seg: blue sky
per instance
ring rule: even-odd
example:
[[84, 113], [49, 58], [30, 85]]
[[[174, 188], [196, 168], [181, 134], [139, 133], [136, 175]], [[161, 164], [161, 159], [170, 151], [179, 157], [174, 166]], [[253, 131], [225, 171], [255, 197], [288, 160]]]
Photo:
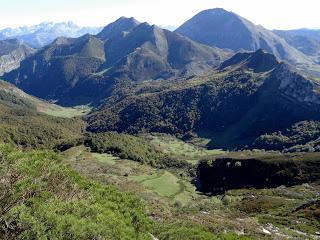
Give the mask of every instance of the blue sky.
[[289, 29], [306, 27], [309, 28], [320, 28], [320, 0], [155, 0], [49, 0], [0, 0], [0, 28], [11, 27], [15, 27], [25, 25], [31, 25], [46, 21], [58, 22], [71, 20], [80, 25], [85, 26], [104, 26], [121, 16], [134, 17], [141, 21], [146, 21], [150, 23], [165, 26], [178, 26], [186, 20], [200, 11], [209, 8], [221, 7], [239, 14], [257, 24], [260, 24], [270, 29]]

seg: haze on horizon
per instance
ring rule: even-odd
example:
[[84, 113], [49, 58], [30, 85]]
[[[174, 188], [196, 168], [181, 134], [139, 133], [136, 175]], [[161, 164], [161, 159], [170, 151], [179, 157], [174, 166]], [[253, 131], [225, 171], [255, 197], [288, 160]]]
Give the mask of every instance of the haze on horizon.
[[317, 0], [297, 0], [293, 1], [265, 0], [237, 0], [165, 0], [160, 1], [144, 0], [67, 0], [57, 0], [53, 1], [45, 0], [30, 0], [26, 1], [22, 0], [0, 0], [0, 12], [2, 19], [0, 25], [0, 29], [11, 27], [15, 27], [38, 24], [42, 22], [57, 22], [72, 21], [81, 26], [104, 26], [122, 16], [133, 17], [142, 22], [146, 21], [160, 26], [172, 26], [177, 27], [197, 13], [205, 9], [214, 8], [223, 8], [238, 14], [257, 24], [259, 24], [269, 29], [285, 29], [308, 28], [320, 29], [320, 14], [318, 14], [320, 7], [320, 2]]

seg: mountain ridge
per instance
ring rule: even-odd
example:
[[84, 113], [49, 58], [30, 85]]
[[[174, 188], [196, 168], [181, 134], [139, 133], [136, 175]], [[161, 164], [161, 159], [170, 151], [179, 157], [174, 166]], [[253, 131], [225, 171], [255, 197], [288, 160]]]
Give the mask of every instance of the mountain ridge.
[[285, 60], [292, 64], [293, 64], [302, 69], [306, 70], [315, 69], [311, 71], [314, 75], [319, 72], [320, 68], [314, 59], [306, 55], [292, 46], [284, 39], [273, 32], [266, 29], [259, 25], [254, 24], [248, 20], [234, 13], [219, 8], [205, 10], [197, 14], [183, 24], [175, 31], [192, 39], [201, 43], [222, 48], [228, 48], [237, 51], [255, 51], [261, 48], [273, 54], [280, 59]]
[[15, 38], [29, 45], [34, 48], [40, 48], [51, 43], [55, 39], [62, 36], [67, 37], [79, 37], [87, 33], [96, 34], [102, 28], [96, 27], [80, 27], [72, 22], [71, 21], [67, 22], [60, 22], [56, 23], [52, 22], [44, 22], [37, 25], [20, 27], [16, 28], [8, 28], [0, 30], [0, 40]]
[[96, 101], [98, 97], [106, 97], [105, 95], [115, 82], [140, 81], [155, 79], [167, 79], [182, 76], [187, 76], [203, 74], [217, 66], [231, 54], [231, 52], [209, 47], [195, 42], [181, 35], [144, 23], [139, 24], [132, 18], [120, 18], [115, 22], [108, 25], [97, 35], [85, 35], [79, 38], [58, 38], [51, 44], [40, 50], [36, 54], [22, 62], [20, 68], [5, 75], [4, 78], [32, 94], [42, 98], [60, 100], [69, 103], [81, 95], [88, 102]]
[[214, 137], [210, 146], [217, 148], [243, 148], [247, 145], [252, 145], [255, 139], [261, 135], [285, 129], [298, 122], [306, 120], [319, 121], [320, 97], [319, 91], [320, 87], [319, 83], [307, 79], [286, 63], [280, 62], [272, 55], [260, 50], [253, 53], [240, 53], [225, 62], [214, 72], [207, 75], [184, 80], [151, 82], [142, 84], [129, 85], [128, 89], [119, 89], [94, 112], [88, 117], [89, 131], [115, 131], [131, 133], [152, 132], [168, 133], [183, 136], [196, 133], [201, 136], [203, 132]]

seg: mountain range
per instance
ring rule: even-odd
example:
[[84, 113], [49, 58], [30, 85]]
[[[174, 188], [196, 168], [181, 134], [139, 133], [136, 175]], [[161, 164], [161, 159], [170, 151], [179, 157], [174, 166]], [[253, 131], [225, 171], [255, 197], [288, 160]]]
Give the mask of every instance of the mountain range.
[[40, 48], [44, 46], [49, 44], [58, 37], [64, 36], [65, 37], [79, 37], [85, 34], [96, 34], [102, 29], [98, 27], [81, 27], [77, 25], [72, 22], [63, 22], [57, 23], [49, 22], [45, 22], [37, 25], [31, 26], [27, 26], [15, 28], [8, 28], [0, 30], [0, 40], [11, 39], [15, 38], [25, 43], [34, 48]]
[[299, 68], [314, 74], [319, 71], [318, 59], [305, 54], [298, 48], [296, 48], [296, 44], [290, 46], [291, 42], [280, 36], [275, 32], [270, 31], [259, 25], [254, 24], [248, 20], [234, 13], [219, 8], [217, 9], [209, 9], [199, 13], [183, 24], [175, 31], [196, 41], [211, 46], [215, 46], [221, 48], [227, 48], [236, 51], [255, 51], [259, 49], [263, 49], [273, 54], [280, 59], [285, 60]]
[[317, 30], [299, 29], [297, 30], [274, 30], [273, 32], [283, 38], [291, 45], [298, 49], [300, 51], [309, 56], [315, 57], [317, 63], [320, 63], [320, 30]]
[[6, 30], [6, 39], [0, 41], [0, 105], [0, 239], [127, 239], [152, 240], [275, 239], [319, 239], [320, 219], [320, 93], [319, 36], [312, 30], [270, 31], [254, 24], [234, 13], [219, 9], [209, 9], [196, 15], [174, 32], [130, 18], [122, 17], [98, 31], [80, 28], [71, 23], [41, 25], [26, 29]]
[[98, 35], [85, 35], [79, 38], [71, 38], [61, 37], [22, 62], [20, 68], [5, 75], [3, 77], [29, 93], [42, 98], [57, 100], [64, 103], [80, 99], [92, 101], [93, 97], [105, 97], [109, 88], [117, 82], [136, 82], [154, 79], [168, 79], [183, 76], [191, 76], [206, 73], [226, 59], [231, 56], [231, 52], [197, 43], [179, 34], [162, 29], [154, 25], [152, 26], [146, 23], [138, 23], [134, 18], [121, 18], [105, 27]]
[[[312, 51], [299, 47], [300, 42], [293, 39], [300, 33], [272, 31], [256, 25], [234, 13], [219, 9], [210, 9], [199, 13], [173, 32], [129, 18], [122, 17], [105, 27], [96, 35], [87, 34], [76, 38], [58, 37], [51, 43], [22, 60], [18, 68], [5, 74], [3, 78], [32, 95], [66, 105], [91, 104], [96, 108], [87, 118], [88, 130], [94, 132], [114, 131], [131, 133], [154, 132], [161, 132], [173, 134], [186, 138], [197, 135], [210, 137], [211, 141], [210, 146], [227, 149], [254, 147], [273, 149], [283, 148], [288, 149], [298, 145], [310, 145], [313, 149], [317, 149], [318, 127], [320, 106], [319, 93], [318, 70], [316, 46], [317, 37], [304, 34], [304, 38], [313, 39]], [[313, 126], [312, 138], [297, 129], [305, 129], [305, 126]]]
[[[320, 121], [320, 84], [299, 74], [288, 64], [278, 61], [274, 55], [259, 50], [254, 53], [239, 53], [223, 63], [213, 72], [204, 76], [172, 81], [160, 81], [136, 84], [127, 88], [121, 87], [108, 98], [99, 109], [91, 114], [88, 119], [90, 131], [110, 131], [127, 132], [133, 134], [144, 132], [160, 132], [185, 136], [191, 136], [195, 133], [200, 136], [208, 136], [212, 138], [211, 146], [218, 148], [241, 148], [254, 145], [254, 141], [262, 135], [284, 130], [299, 122], [307, 120]], [[310, 141], [320, 137], [318, 132]]]

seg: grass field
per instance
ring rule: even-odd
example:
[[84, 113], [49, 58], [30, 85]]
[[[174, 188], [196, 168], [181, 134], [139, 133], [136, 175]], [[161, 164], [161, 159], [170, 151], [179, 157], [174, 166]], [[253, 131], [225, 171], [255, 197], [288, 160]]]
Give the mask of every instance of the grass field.
[[159, 172], [155, 174], [149, 175], [147, 175], [133, 176], [129, 178], [140, 183], [146, 188], [155, 192], [161, 196], [168, 197], [173, 197], [175, 196], [183, 190], [181, 186], [180, 187], [179, 179], [174, 175], [167, 171], [162, 171], [164, 172]]
[[51, 116], [59, 117], [70, 118], [82, 116], [88, 114], [91, 110], [90, 106], [84, 105], [73, 107], [64, 107], [53, 104], [46, 103], [46, 104], [41, 103], [37, 105], [37, 109], [38, 111]]
[[166, 170], [158, 170], [147, 165], [143, 165], [137, 162], [118, 158], [108, 154], [90, 153], [85, 147], [81, 146], [70, 149], [64, 153], [64, 157], [78, 170], [86, 174], [94, 177], [98, 177], [104, 181], [111, 181], [125, 190], [130, 186], [142, 193], [147, 191], [156, 194], [159, 198], [164, 197], [171, 204], [178, 202], [182, 205], [187, 205], [196, 193], [195, 188], [190, 182], [177, 176], [176, 174]]
[[91, 153], [93, 158], [97, 160], [102, 163], [105, 163], [111, 165], [117, 164], [115, 163], [119, 160], [121, 160], [117, 157], [112, 156], [114, 155], [109, 154], [105, 154]]
[[171, 156], [179, 158], [184, 159], [193, 164], [197, 164], [199, 160], [208, 157], [214, 157], [228, 153], [219, 149], [209, 150], [203, 147], [197, 146], [191, 143], [187, 143], [181, 140], [169, 135], [149, 135], [145, 137], [150, 140], [150, 143], [154, 145], [156, 149], [170, 155]]

